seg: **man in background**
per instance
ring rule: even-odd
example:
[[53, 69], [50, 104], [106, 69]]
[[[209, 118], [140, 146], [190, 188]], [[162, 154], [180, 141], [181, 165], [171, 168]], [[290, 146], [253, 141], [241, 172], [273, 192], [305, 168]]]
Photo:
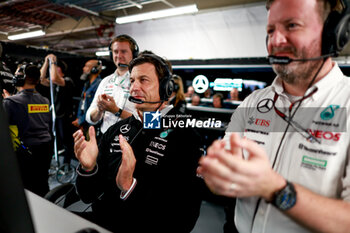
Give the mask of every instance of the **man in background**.
[[[71, 136], [74, 131], [73, 127], [71, 123], [73, 120], [73, 90], [75, 85], [73, 81], [70, 77], [66, 76], [68, 68], [66, 63], [64, 61], [57, 59], [56, 55], [52, 54], [48, 54], [45, 58], [43, 65], [41, 69], [41, 82], [42, 86], [46, 87], [45, 93], [50, 89], [50, 83], [49, 76], [52, 80], [53, 88], [53, 94], [56, 118], [56, 126], [55, 126], [57, 135], [58, 143], [63, 150], [64, 162], [66, 164], [70, 164], [71, 159], [74, 158], [74, 152], [73, 148], [74, 144], [73, 140]], [[48, 69], [50, 73], [48, 76]]]
[[81, 99], [78, 106], [77, 117], [72, 123], [75, 127], [83, 129], [86, 134], [89, 125], [86, 121], [86, 113], [92, 102], [95, 95], [97, 89], [102, 79], [101, 80], [100, 74], [102, 70], [102, 65], [101, 61], [97, 60], [88, 60], [83, 68], [83, 73], [80, 78], [81, 80], [85, 81], [85, 83], [81, 95]]
[[18, 89], [17, 95], [10, 96], [4, 92], [6, 97], [3, 101], [3, 105], [9, 119], [10, 130], [14, 148], [19, 162], [22, 179], [25, 188], [43, 197], [49, 191], [48, 180], [48, 172], [52, 155], [53, 146], [50, 133], [51, 115], [49, 108], [49, 100], [41, 95], [35, 90], [35, 86], [40, 82], [40, 69], [33, 65], [23, 65], [18, 68], [13, 82]]
[[113, 61], [117, 68], [114, 73], [104, 78], [99, 85], [94, 98], [86, 114], [86, 121], [90, 124], [94, 125], [101, 123], [100, 130], [102, 134], [106, 132], [107, 129], [121, 119], [131, 116], [135, 106], [128, 100], [130, 84], [130, 74], [128, 69], [130, 61], [137, 56], [139, 49], [135, 40], [127, 35], [119, 35], [111, 41], [110, 45], [111, 55]]

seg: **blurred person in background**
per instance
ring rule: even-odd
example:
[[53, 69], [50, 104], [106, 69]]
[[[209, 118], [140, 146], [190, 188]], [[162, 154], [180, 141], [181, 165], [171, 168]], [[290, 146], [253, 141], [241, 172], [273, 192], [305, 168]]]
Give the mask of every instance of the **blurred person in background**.
[[237, 88], [232, 88], [230, 92], [229, 99], [227, 100], [232, 101], [237, 101], [241, 100], [239, 98], [239, 92]]
[[168, 103], [173, 105], [175, 109], [181, 113], [185, 113], [186, 109], [186, 103], [184, 91], [183, 86], [182, 78], [179, 76], [175, 74], [173, 74], [174, 86], [174, 90], [168, 101]]
[[201, 103], [201, 99], [199, 95], [195, 94], [192, 96], [191, 103], [191, 105], [194, 106], [199, 106]]
[[66, 75], [68, 68], [66, 63], [62, 60], [57, 59], [57, 56], [53, 54], [48, 54], [45, 58], [44, 62], [41, 68], [41, 84], [47, 88], [45, 89], [49, 89], [50, 85], [49, 77], [52, 79], [53, 89], [54, 94], [53, 98], [56, 116], [56, 126], [55, 124], [58, 145], [60, 146], [64, 159], [64, 164], [70, 164], [71, 159], [74, 158], [74, 149], [73, 151], [74, 144], [72, 136], [74, 129], [71, 123], [74, 120], [73, 115], [73, 90], [75, 85], [72, 79]]
[[97, 89], [102, 79], [101, 80], [100, 74], [102, 70], [102, 62], [98, 60], [88, 60], [83, 68], [83, 73], [79, 79], [85, 82], [81, 95], [81, 99], [78, 106], [77, 117], [72, 123], [75, 127], [80, 128], [86, 133], [89, 126], [89, 123], [86, 122], [86, 115], [87, 111], [91, 104], [95, 95]]
[[204, 92], [203, 97], [204, 98], [209, 98], [207, 99], [211, 98], [212, 92], [210, 88], [209, 88]]
[[222, 94], [220, 93], [216, 93], [218, 94], [214, 94], [213, 97], [213, 107], [216, 108], [223, 108], [223, 98], [224, 98]]
[[191, 98], [192, 96], [195, 92], [193, 86], [189, 86], [187, 89], [187, 92], [185, 93], [185, 97], [187, 97]]
[[20, 65], [17, 70], [13, 82], [18, 89], [18, 93], [12, 96], [4, 92], [3, 106], [8, 116], [12, 141], [18, 159], [23, 183], [25, 188], [43, 197], [49, 191], [48, 178], [48, 172], [52, 156], [53, 146], [50, 132], [51, 116], [49, 109], [49, 100], [36, 91], [35, 86], [40, 82], [40, 72], [39, 68], [33, 65]]

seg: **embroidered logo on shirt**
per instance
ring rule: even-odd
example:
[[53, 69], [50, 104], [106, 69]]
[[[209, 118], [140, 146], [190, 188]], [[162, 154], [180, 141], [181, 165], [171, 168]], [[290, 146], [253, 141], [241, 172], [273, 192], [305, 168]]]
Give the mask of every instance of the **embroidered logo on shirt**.
[[124, 134], [130, 131], [131, 127], [129, 124], [125, 124], [120, 127], [120, 132]]

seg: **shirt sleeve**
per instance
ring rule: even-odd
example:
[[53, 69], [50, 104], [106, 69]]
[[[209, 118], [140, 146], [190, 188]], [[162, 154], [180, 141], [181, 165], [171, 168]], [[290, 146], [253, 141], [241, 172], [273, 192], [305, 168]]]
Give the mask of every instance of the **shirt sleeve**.
[[238, 107], [237, 108], [232, 115], [228, 126], [225, 132], [224, 140], [227, 142], [226, 145], [226, 149], [230, 149], [229, 139], [232, 133], [237, 133], [242, 137], [243, 135], [245, 126], [244, 119], [246, 119], [246, 114], [247, 104], [248, 100], [246, 101], [245, 101]]
[[99, 95], [103, 94], [103, 90], [106, 82], [108, 78], [107, 76], [106, 78], [101, 81], [94, 96], [93, 100], [91, 104], [86, 113], [86, 117], [85, 120], [90, 124], [95, 125], [99, 122], [98, 121], [94, 122], [91, 118], [91, 112], [95, 109], [97, 108], [97, 100]]
[[350, 202], [350, 148], [348, 148], [348, 152], [347, 159], [345, 167], [345, 175], [342, 179], [342, 184], [343, 190], [341, 194], [341, 197], [344, 201], [349, 202]]

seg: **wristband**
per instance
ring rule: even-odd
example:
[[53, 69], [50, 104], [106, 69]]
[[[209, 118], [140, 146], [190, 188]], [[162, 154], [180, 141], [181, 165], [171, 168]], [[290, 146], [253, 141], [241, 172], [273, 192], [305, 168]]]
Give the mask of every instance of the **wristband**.
[[96, 164], [94, 168], [90, 171], [87, 171], [82, 168], [81, 164], [79, 164], [76, 169], [78, 175], [83, 176], [91, 176], [95, 175], [98, 171], [98, 164]]
[[133, 180], [131, 187], [125, 192], [121, 192], [120, 197], [122, 200], [126, 200], [131, 193], [135, 187], [137, 183], [137, 181], [134, 177]]
[[123, 111], [123, 109], [121, 108], [119, 108], [119, 111], [115, 113], [116, 118], [117, 117], [120, 117]]

